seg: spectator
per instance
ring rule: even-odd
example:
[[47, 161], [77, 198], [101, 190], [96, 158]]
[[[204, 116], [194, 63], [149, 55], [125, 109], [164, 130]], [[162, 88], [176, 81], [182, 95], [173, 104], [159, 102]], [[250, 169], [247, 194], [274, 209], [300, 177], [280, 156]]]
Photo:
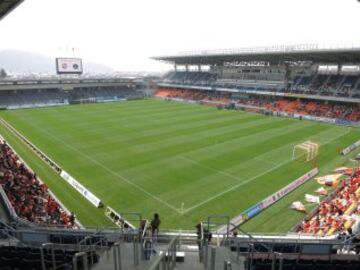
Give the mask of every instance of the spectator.
[[144, 256], [145, 260], [150, 260], [152, 252], [153, 253], [155, 254], [156, 252], [154, 248], [154, 244], [153, 240], [151, 236], [151, 228], [147, 228], [146, 232], [145, 232], [143, 244], [144, 248]]
[[242, 105], [249, 110], [253, 107], [267, 111], [277, 112], [284, 112], [292, 115], [297, 114], [301, 116], [307, 115], [352, 121], [360, 121], [360, 108], [355, 104], [348, 103], [346, 104], [305, 99], [283, 98], [276, 98], [268, 96], [253, 95], [243, 96], [233, 96], [228, 92], [210, 91], [183, 89], [161, 88], [154, 94], [160, 97], [181, 99], [182, 100], [191, 100], [201, 102], [199, 103], [222, 108], [232, 108], [235, 106], [227, 106], [232, 103], [236, 103], [238, 107]]
[[71, 226], [74, 226], [75, 222], [75, 216], [73, 212], [72, 211], [69, 217], [69, 221]]
[[159, 227], [161, 223], [161, 221], [159, 217], [159, 215], [160, 214], [156, 213], [155, 212], [154, 217], [151, 222], [152, 234], [153, 236], [157, 236], [159, 231]]
[[29, 170], [5, 141], [0, 140], [0, 183], [16, 213], [19, 217], [37, 224], [43, 224], [55, 226], [67, 226], [71, 227], [74, 225], [71, 221], [69, 214], [61, 208], [57, 201], [52, 197], [48, 190], [47, 186], [39, 181], [36, 174]]
[[343, 234], [347, 230], [349, 234], [352, 234], [351, 227], [355, 221], [354, 215], [358, 215], [360, 212], [358, 201], [358, 194], [360, 190], [360, 173], [358, 168], [353, 175], [345, 182], [346, 184], [341, 186], [332, 197], [320, 203], [319, 207], [313, 216], [302, 222], [302, 226], [299, 232], [304, 233], [308, 233], [322, 235], [331, 235], [337, 233]]

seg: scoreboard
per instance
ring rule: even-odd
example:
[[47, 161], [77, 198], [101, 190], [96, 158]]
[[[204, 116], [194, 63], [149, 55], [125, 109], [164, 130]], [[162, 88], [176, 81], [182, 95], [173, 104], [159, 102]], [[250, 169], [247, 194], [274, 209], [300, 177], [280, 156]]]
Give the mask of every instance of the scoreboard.
[[56, 68], [57, 74], [82, 74], [83, 72], [82, 59], [80, 58], [56, 58]]

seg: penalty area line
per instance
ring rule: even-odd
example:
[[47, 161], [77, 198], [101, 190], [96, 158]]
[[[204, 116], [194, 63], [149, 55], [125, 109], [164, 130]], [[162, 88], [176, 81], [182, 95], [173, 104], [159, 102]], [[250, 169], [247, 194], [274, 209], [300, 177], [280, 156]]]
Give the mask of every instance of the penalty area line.
[[248, 183], [253, 181], [258, 178], [292, 161], [293, 160], [287, 160], [284, 162], [280, 163], [277, 165], [259, 174], [244, 181], [225, 190], [197, 204], [192, 206], [192, 207], [186, 209], [183, 213], [185, 214], [209, 202], [219, 197], [236, 189]]
[[[183, 214], [185, 214], [219, 197], [236, 189], [248, 183], [253, 181], [258, 178], [272, 171], [273, 171], [282, 166], [293, 161], [292, 159], [289, 159], [261, 173], [244, 181], [225, 190], [199, 203], [192, 206], [192, 207], [188, 208], [183, 211]], [[345, 132], [338, 135], [324, 142], [320, 143], [320, 147], [328, 144], [346, 135], [350, 132], [350, 128], [345, 131]]]

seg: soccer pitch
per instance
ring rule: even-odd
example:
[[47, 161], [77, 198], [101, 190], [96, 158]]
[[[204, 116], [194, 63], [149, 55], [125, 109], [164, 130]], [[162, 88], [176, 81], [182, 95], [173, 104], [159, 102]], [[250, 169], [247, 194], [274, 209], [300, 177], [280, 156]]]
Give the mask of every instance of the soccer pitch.
[[[309, 140], [320, 143], [320, 149], [317, 164], [321, 172], [330, 172], [334, 167], [346, 164], [346, 159], [338, 154], [338, 149], [346, 147], [359, 139], [359, 129], [261, 115], [236, 111], [220, 110], [211, 107], [156, 100], [138, 100], [116, 103], [84, 105], [5, 111], [1, 111], [0, 115], [39, 148], [103, 201], [105, 205], [110, 206], [119, 212], [138, 211], [146, 218], [151, 218], [154, 212], [158, 212], [162, 220], [161, 227], [169, 229], [193, 229], [195, 224], [213, 214], [221, 214], [233, 217], [307, 172], [314, 166], [314, 162], [291, 161], [293, 145]], [[86, 201], [63, 180], [6, 129], [0, 125], [0, 132], [65, 205], [74, 212], [84, 225], [93, 226], [111, 225], [101, 210], [97, 209]], [[289, 202], [303, 198], [305, 193], [313, 193], [317, 185], [314, 181], [310, 181], [247, 223], [242, 227], [251, 232], [286, 232], [304, 216], [288, 209]]]

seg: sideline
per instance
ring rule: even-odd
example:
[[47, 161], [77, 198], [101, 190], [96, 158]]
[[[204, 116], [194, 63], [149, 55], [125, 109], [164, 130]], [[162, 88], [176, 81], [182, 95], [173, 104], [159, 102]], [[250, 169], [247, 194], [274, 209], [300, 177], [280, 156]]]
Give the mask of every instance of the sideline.
[[[118, 173], [109, 168], [95, 159], [78, 149], [74, 147], [58, 137], [44, 129], [45, 128], [35, 126], [29, 121], [28, 120], [28, 124], [34, 128], [41, 131], [50, 137], [60, 142], [64, 146], [78, 153], [79, 154], [105, 170], [109, 173], [113, 175], [147, 195], [155, 200], [156, 200], [164, 205], [180, 214], [182, 213], [181, 211], [165, 201], [149, 192], [140, 186], [132, 182], [132, 181]], [[25, 120], [27, 120], [23, 117], [19, 117], [21, 118]]]

